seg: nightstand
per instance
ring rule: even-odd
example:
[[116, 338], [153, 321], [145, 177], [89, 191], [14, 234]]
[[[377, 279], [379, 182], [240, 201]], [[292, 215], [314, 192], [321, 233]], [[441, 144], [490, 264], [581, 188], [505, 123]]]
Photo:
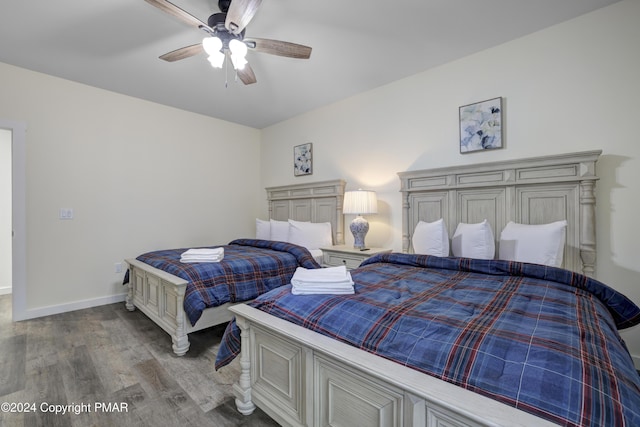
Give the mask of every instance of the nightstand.
[[365, 251], [361, 251], [350, 246], [342, 245], [337, 245], [324, 248], [321, 248], [323, 255], [323, 266], [326, 267], [340, 266], [345, 265], [349, 269], [357, 268], [363, 261], [372, 256], [381, 253], [393, 252], [389, 249], [379, 248], [370, 248]]

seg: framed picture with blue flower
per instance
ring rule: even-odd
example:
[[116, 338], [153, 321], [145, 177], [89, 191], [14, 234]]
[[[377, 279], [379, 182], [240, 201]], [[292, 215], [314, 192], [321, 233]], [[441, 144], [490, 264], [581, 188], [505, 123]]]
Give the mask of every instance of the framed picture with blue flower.
[[503, 147], [503, 118], [502, 97], [499, 97], [459, 107], [460, 143], [460, 153], [465, 153], [496, 149]]
[[294, 176], [299, 176], [312, 174], [312, 143], [306, 143], [294, 147]]

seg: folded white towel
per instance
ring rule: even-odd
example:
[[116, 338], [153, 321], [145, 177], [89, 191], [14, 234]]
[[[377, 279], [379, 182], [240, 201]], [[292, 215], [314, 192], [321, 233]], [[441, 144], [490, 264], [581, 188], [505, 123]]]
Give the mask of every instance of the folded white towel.
[[313, 291], [316, 290], [346, 290], [353, 289], [354, 283], [351, 281], [344, 281], [346, 282], [332, 283], [331, 284], [325, 283], [319, 283], [301, 284], [292, 282], [292, 287], [296, 288], [296, 289]]
[[212, 259], [218, 259], [218, 260], [223, 258], [224, 257], [220, 255], [210, 256], [197, 256], [194, 255], [190, 256], [181, 256], [181, 259], [203, 260]]
[[354, 282], [350, 278], [339, 282], [300, 282], [296, 280], [292, 279], [291, 284], [295, 287], [302, 289], [341, 289], [349, 287], [353, 287]]
[[349, 273], [343, 265], [339, 267], [334, 267], [318, 269], [306, 269], [302, 267], [298, 267], [291, 280], [292, 288], [292, 294], [297, 295], [322, 294], [354, 294], [354, 283]]
[[221, 248], [204, 248], [190, 249], [181, 254], [180, 262], [184, 263], [212, 262], [217, 262], [221, 261], [224, 257], [224, 248], [220, 247]]
[[334, 294], [338, 295], [349, 294], [354, 294], [355, 292], [353, 286], [349, 288], [345, 289], [301, 289], [293, 286], [291, 292], [292, 294], [297, 295], [301, 295], [324, 294]]
[[189, 249], [181, 254], [182, 257], [188, 257], [192, 256], [196, 257], [205, 256], [220, 256], [224, 255], [224, 247], [218, 247], [216, 248], [195, 248]]
[[205, 263], [209, 262], [209, 263], [222, 261], [223, 258], [216, 258], [196, 259], [192, 259], [186, 258], [188, 259], [182, 259], [181, 257], [180, 262], [183, 263]]
[[302, 267], [298, 267], [293, 275], [292, 280], [296, 280], [298, 282], [312, 282], [316, 283], [323, 282], [340, 282], [351, 279], [349, 274], [345, 266], [339, 266], [337, 267], [333, 267], [317, 269], [307, 269]]

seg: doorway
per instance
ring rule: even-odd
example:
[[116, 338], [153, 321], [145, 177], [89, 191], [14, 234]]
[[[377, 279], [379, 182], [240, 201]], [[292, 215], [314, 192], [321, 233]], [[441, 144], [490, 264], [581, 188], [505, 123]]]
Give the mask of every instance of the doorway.
[[[26, 124], [22, 122], [0, 119], [0, 142], [3, 146], [2, 151], [1, 170], [11, 169], [9, 186], [10, 208], [4, 198], [0, 200], [0, 207], [3, 211], [10, 210], [9, 230], [4, 229], [4, 223], [0, 223], [0, 235], [9, 234], [10, 246], [9, 255], [0, 255], [3, 259], [0, 262], [10, 262], [10, 291], [12, 298], [12, 316], [14, 321], [27, 319], [26, 298], [26, 277], [27, 273], [26, 264]], [[10, 134], [10, 157], [5, 150], [9, 150], [5, 145], [5, 139]], [[0, 190], [0, 198], [4, 192]], [[6, 287], [2, 282], [0, 286]], [[10, 261], [5, 258], [10, 257]]]
[[10, 294], [12, 290], [12, 244], [11, 240], [12, 226], [12, 153], [12, 130], [8, 129], [0, 129], [0, 295]]

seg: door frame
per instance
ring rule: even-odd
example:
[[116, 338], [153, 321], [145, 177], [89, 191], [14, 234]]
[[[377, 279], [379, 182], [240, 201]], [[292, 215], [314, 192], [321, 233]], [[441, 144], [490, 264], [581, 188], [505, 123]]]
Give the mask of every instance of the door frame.
[[26, 289], [27, 279], [26, 256], [26, 131], [26, 123], [10, 120], [0, 119], [0, 128], [12, 131], [12, 230], [13, 234], [12, 243], [12, 311], [13, 321], [26, 320]]

